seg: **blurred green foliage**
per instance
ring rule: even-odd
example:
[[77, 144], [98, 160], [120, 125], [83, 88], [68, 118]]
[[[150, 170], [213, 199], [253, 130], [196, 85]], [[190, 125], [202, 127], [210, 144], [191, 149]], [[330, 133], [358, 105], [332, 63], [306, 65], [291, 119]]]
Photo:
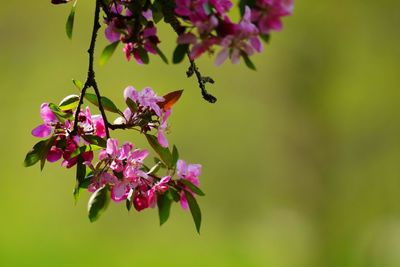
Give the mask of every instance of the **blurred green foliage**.
[[[0, 79], [2, 96], [0, 137], [1, 147], [0, 211], [0, 266], [115, 266], [300, 267], [400, 267], [400, 124], [399, 120], [400, 76], [399, 0], [369, 1], [325, 1], [308, 0], [296, 2], [295, 16], [285, 19], [285, 31], [273, 34], [272, 41], [263, 54], [253, 57], [259, 71], [254, 72], [241, 65], [226, 64], [218, 68], [206, 57], [198, 62], [203, 73], [211, 76], [218, 82], [208, 88], [220, 99], [214, 106], [202, 100], [195, 80], [185, 78], [186, 64], [166, 66], [159, 58], [152, 57], [150, 66], [139, 66], [125, 61], [120, 51], [103, 67], [97, 66], [97, 78], [103, 94], [122, 106], [122, 91], [128, 84], [140, 88], [151, 85], [159, 94], [185, 88], [183, 98], [174, 108], [170, 140], [179, 146], [181, 156], [190, 162], [203, 164], [202, 187], [208, 196], [199, 200], [203, 213], [202, 235], [198, 236], [193, 227], [190, 215], [174, 205], [170, 221], [160, 228], [156, 210], [126, 213], [124, 205], [112, 205], [100, 220], [91, 225], [85, 212], [88, 196], [85, 192], [75, 207], [73, 198], [74, 171], [62, 169], [56, 164], [48, 164], [42, 174], [38, 168], [22, 168], [23, 157], [36, 140], [30, 136], [30, 130], [40, 123], [39, 106], [43, 101], [58, 102], [66, 95], [77, 92], [71, 82], [72, 78], [85, 80], [88, 43], [92, 17], [92, 1], [79, 1], [77, 10], [73, 40], [69, 41], [64, 31], [70, 7], [50, 5], [49, 1], [3, 1], [0, 11]], [[165, 27], [160, 27], [163, 51], [171, 55], [175, 45], [173, 32]], [[123, 131], [117, 136], [143, 147], [147, 146], [144, 137]], [[107, 42], [101, 36], [97, 51], [97, 58]]]

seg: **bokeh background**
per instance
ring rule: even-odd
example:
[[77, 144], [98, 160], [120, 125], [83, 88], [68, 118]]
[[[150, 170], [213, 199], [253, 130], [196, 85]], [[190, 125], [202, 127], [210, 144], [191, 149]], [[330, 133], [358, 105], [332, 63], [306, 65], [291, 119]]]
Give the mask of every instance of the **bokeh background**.
[[[295, 15], [285, 19], [285, 30], [274, 34], [264, 53], [253, 58], [258, 68], [257, 72], [249, 71], [243, 64], [214, 67], [212, 59], [205, 57], [198, 63], [203, 72], [212, 76], [218, 82], [208, 88], [220, 99], [214, 106], [201, 99], [195, 80], [185, 78], [186, 64], [168, 66], [153, 56], [151, 66], [140, 66], [124, 60], [122, 53], [117, 53], [105, 67], [96, 66], [98, 81], [103, 93], [122, 105], [122, 91], [128, 84], [140, 88], [151, 85], [159, 94], [183, 88], [185, 92], [171, 119], [172, 129], [169, 140], [179, 146], [181, 156], [190, 162], [203, 164], [202, 185], [207, 196], [199, 200], [203, 213], [202, 235], [196, 234], [190, 215], [174, 205], [169, 223], [159, 228], [156, 210], [127, 213], [123, 204], [111, 206], [98, 222], [91, 224], [85, 215], [88, 194], [84, 193], [75, 207], [73, 197], [74, 171], [60, 168], [58, 164], [47, 164], [42, 174], [37, 167], [24, 169], [22, 162], [25, 154], [37, 140], [30, 135], [31, 129], [40, 123], [39, 106], [44, 101], [57, 102], [67, 95], [76, 92], [71, 83], [72, 78], [84, 80], [87, 66], [87, 49], [92, 18], [93, 1], [79, 1], [73, 41], [67, 39], [64, 28], [70, 6], [53, 6], [47, 1], [2, 1], [0, 9], [0, 86], [1, 90], [0, 163], [0, 266], [104, 266], [311, 267], [400, 267], [400, 120], [400, 59], [400, 2], [395, 0], [363, 1], [304, 0], [296, 2]], [[162, 48], [168, 55], [172, 54], [175, 36], [168, 28], [161, 27]], [[135, 133], [119, 132], [117, 136], [143, 147], [147, 144]], [[102, 35], [99, 39], [98, 52], [106, 43]]]

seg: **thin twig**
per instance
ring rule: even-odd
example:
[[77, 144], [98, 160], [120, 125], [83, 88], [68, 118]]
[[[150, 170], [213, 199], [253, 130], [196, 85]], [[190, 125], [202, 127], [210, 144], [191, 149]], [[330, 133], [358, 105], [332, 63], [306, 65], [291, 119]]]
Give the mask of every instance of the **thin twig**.
[[78, 123], [79, 115], [83, 101], [85, 95], [88, 88], [92, 87], [96, 94], [100, 111], [105, 125], [106, 137], [110, 138], [109, 130], [108, 126], [109, 124], [105, 112], [101, 99], [101, 95], [95, 79], [94, 62], [94, 56], [97, 34], [101, 26], [99, 22], [100, 14], [101, 0], [96, 0], [96, 4], [94, 18], [92, 34], [90, 44], [88, 51], [87, 51], [89, 55], [88, 74], [86, 81], [82, 90], [80, 96], [79, 102], [75, 113], [74, 128], [72, 132], [72, 135], [76, 134], [78, 130]]
[[[190, 57], [190, 53], [189, 48], [186, 52], [188, 58], [190, 62], [189, 68], [187, 72], [187, 76], [190, 77], [195, 73], [203, 98], [210, 103], [214, 103], [217, 101], [216, 97], [208, 93], [206, 89], [206, 83], [211, 83], [212, 85], [215, 81], [210, 77], [206, 76], [202, 76], [194, 60]], [[174, 3], [168, 0], [160, 0], [161, 5], [162, 7], [162, 11], [164, 15], [164, 21], [169, 24], [170, 24], [174, 31], [179, 35], [183, 34], [186, 28], [182, 26], [177, 18], [174, 13]]]

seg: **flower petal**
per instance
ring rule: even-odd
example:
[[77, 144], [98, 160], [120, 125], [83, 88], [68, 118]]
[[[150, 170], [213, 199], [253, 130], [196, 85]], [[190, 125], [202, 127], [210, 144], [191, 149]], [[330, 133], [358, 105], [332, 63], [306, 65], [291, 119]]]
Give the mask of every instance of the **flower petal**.
[[33, 136], [41, 138], [47, 137], [51, 134], [52, 128], [49, 126], [45, 124], [42, 124], [33, 129], [31, 133], [32, 133]]

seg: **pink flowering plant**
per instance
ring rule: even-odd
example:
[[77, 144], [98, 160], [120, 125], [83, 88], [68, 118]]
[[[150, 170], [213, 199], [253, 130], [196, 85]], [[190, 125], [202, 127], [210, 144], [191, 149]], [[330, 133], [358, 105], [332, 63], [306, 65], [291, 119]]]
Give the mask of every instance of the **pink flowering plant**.
[[[85, 83], [73, 79], [74, 84], [80, 91], [80, 95], [68, 95], [59, 104], [43, 103], [40, 107], [40, 116], [43, 122], [32, 130], [32, 136], [42, 139], [27, 154], [24, 163], [26, 167], [40, 163], [40, 169], [44, 168], [46, 162], [61, 162], [61, 167], [76, 168], [76, 185], [74, 189], [74, 196], [77, 201], [81, 190], [85, 189], [92, 194], [88, 204], [89, 219], [94, 222], [106, 209], [111, 199], [115, 203], [125, 202], [128, 212], [133, 206], [136, 211], [158, 207], [160, 225], [168, 220], [172, 203], [179, 202], [183, 209], [190, 210], [198, 233], [201, 223], [201, 212], [195, 196], [205, 196], [200, 187], [199, 177], [203, 166], [199, 164], [189, 164], [180, 158], [177, 147], [168, 142], [167, 134], [169, 129], [168, 120], [172, 113], [172, 107], [180, 98], [183, 91], [179, 89], [160, 97], [150, 86], [139, 91], [130, 85], [122, 92], [126, 105], [122, 110], [116, 106], [111, 99], [101, 95], [100, 90], [95, 78], [94, 63], [94, 55], [97, 36], [100, 28], [104, 25], [104, 35], [110, 44], [105, 47], [100, 57], [99, 64], [104, 65], [119, 46], [128, 61], [133, 60], [141, 65], [150, 63], [150, 56], [158, 56], [168, 65], [167, 56], [162, 52], [158, 35], [157, 25], [162, 21], [170, 26], [176, 35], [176, 47], [172, 55], [172, 61], [175, 65], [187, 58], [189, 62], [187, 77], [195, 76], [204, 99], [213, 104], [217, 99], [206, 91], [206, 83], [215, 83], [212, 78], [201, 74], [194, 60], [205, 54], [215, 55], [215, 64], [220, 65], [228, 59], [235, 64], [242, 59], [248, 68], [255, 70], [255, 66], [249, 57], [263, 51], [263, 44], [269, 41], [271, 32], [282, 30], [282, 17], [291, 15], [293, 11], [293, 0], [241, 0], [238, 4], [241, 17], [237, 23], [230, 18], [233, 3], [229, 0], [94, 0], [95, 4], [93, 28], [89, 48], [88, 74]], [[136, 131], [145, 137], [155, 156], [151, 165], [151, 151], [137, 147], [131, 142], [120, 142], [111, 136], [110, 132], [118, 129]], [[67, 20], [66, 29], [68, 37], [72, 38], [77, 1], [75, 0]], [[93, 114], [88, 106], [84, 107], [84, 103], [97, 107], [100, 114]], [[52, 0], [52, 4], [67, 4], [71, 0]], [[111, 123], [108, 118], [113, 113], [116, 119]], [[94, 93], [89, 93], [88, 89], [93, 89]]]

